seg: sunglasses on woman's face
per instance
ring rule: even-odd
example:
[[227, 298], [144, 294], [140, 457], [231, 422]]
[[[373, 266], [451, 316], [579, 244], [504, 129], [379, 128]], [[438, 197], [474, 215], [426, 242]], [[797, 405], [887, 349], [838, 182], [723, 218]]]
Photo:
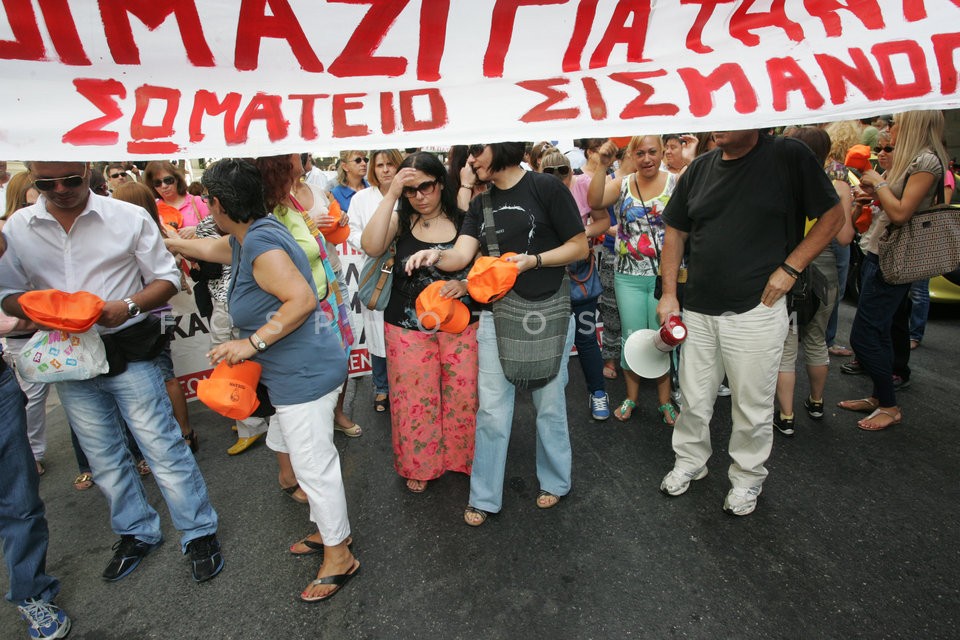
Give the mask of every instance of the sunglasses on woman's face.
[[49, 191], [54, 189], [59, 181], [65, 188], [76, 188], [81, 186], [86, 175], [86, 168], [82, 175], [74, 175], [57, 178], [43, 178], [35, 179], [33, 184], [36, 189], [40, 191]]
[[894, 151], [894, 147], [889, 145], [881, 147], [874, 147], [873, 149], [874, 153], [879, 154], [880, 152], [891, 153]]
[[542, 167], [542, 172], [551, 175], [555, 174], [561, 177], [565, 177], [570, 174], [571, 169], [569, 166], [562, 165], [558, 166]]
[[475, 156], [475, 158], [479, 156], [484, 150], [486, 146], [485, 144], [474, 144], [469, 147], [469, 155]]
[[155, 188], [159, 188], [164, 185], [171, 186], [176, 183], [176, 178], [172, 176], [166, 176], [165, 178], [159, 179], [154, 180], [153, 185]]
[[409, 199], [414, 198], [418, 193], [423, 196], [429, 196], [435, 191], [437, 184], [437, 180], [433, 180], [424, 182], [417, 186], [404, 187], [402, 191], [402, 195]]
[[357, 164], [365, 164], [369, 162], [369, 158], [367, 157], [358, 157], [353, 159], [353, 162]]

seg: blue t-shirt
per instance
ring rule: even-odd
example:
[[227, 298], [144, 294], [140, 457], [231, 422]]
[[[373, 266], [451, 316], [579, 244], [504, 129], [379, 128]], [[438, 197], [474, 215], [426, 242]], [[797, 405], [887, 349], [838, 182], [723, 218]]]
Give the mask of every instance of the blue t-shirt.
[[[298, 404], [313, 401], [338, 388], [346, 378], [347, 372], [346, 356], [338, 338], [322, 315], [318, 305], [316, 311], [298, 328], [252, 359], [263, 366], [261, 381], [268, 389], [271, 402], [278, 406]], [[247, 232], [242, 245], [233, 237], [229, 238], [233, 254], [233, 273], [228, 297], [230, 315], [242, 338], [246, 338], [266, 324], [282, 304], [279, 299], [260, 288], [253, 276], [253, 261], [265, 252], [279, 249], [288, 254], [316, 296], [316, 291], [307, 257], [289, 231], [271, 215], [253, 222]]]
[[[353, 197], [357, 192], [350, 187], [340, 184], [333, 188], [331, 192], [334, 197], [338, 202], [342, 211], [347, 213], [351, 201]], [[369, 184], [365, 178], [362, 182], [364, 188], [369, 187]]]

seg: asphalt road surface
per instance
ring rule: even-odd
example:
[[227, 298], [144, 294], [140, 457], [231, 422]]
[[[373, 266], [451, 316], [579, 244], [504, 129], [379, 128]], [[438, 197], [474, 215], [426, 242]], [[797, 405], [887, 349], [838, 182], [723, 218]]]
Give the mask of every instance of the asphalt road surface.
[[[225, 569], [214, 581], [195, 585], [160, 493], [150, 477], [144, 484], [161, 514], [166, 542], [123, 581], [108, 584], [100, 578], [117, 537], [111, 532], [105, 501], [96, 489], [80, 493], [71, 486], [77, 472], [61, 407], [51, 401], [47, 469], [41, 487], [50, 526], [49, 571], [64, 583], [58, 601], [73, 619], [72, 639], [436, 638], [503, 639], [630, 638], [956, 638], [960, 614], [958, 532], [960, 528], [960, 341], [960, 308], [934, 308], [924, 343], [912, 356], [913, 387], [901, 395], [904, 423], [883, 432], [867, 433], [855, 428], [856, 415], [834, 408], [838, 399], [864, 397], [870, 390], [866, 377], [840, 375], [841, 358], [831, 364], [824, 420], [812, 423], [800, 409], [794, 438], [777, 437], [757, 512], [741, 519], [723, 514], [731, 401], [718, 398], [710, 474], [678, 499], [659, 494], [659, 481], [672, 465], [670, 430], [659, 422], [652, 383], [642, 386], [640, 403], [629, 423], [591, 421], [580, 366], [573, 358], [567, 396], [574, 455], [574, 490], [556, 509], [536, 509], [533, 412], [529, 394], [519, 393], [506, 475], [503, 512], [475, 530], [461, 521], [468, 494], [468, 477], [450, 473], [416, 496], [393, 471], [389, 419], [373, 411], [368, 378], [359, 383], [352, 413], [366, 433], [356, 440], [337, 434], [360, 574], [329, 602], [305, 605], [297, 596], [318, 570], [316, 559], [290, 557], [287, 546], [311, 530], [307, 509], [278, 490], [275, 456], [261, 443], [236, 458], [225, 454], [235, 437], [225, 419], [191, 402], [191, 419], [202, 440], [198, 459], [220, 518]], [[0, 606], [0, 639], [27, 637], [14, 606]], [[624, 396], [622, 377], [608, 386], [614, 407]], [[841, 336], [845, 342], [854, 308], [842, 307]], [[797, 399], [807, 392], [805, 376], [800, 376]]]

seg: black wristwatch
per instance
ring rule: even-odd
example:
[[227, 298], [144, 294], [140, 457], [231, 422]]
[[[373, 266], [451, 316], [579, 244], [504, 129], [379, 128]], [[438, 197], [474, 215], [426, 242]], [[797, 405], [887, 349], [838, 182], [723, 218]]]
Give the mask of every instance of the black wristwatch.
[[123, 302], [127, 304], [128, 310], [128, 316], [131, 318], [139, 316], [142, 312], [140, 306], [131, 299], [133, 298], [124, 298]]

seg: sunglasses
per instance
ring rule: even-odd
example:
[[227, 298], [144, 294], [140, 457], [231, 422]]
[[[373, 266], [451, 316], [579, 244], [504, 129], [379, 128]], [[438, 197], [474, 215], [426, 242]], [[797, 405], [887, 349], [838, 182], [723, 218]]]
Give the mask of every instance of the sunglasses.
[[487, 145], [485, 144], [474, 144], [469, 146], [469, 155], [477, 157], [482, 153]]
[[115, 174], [110, 174], [109, 177], [112, 181], [113, 180], [121, 178], [125, 178], [127, 177], [125, 173], [117, 173]]
[[424, 196], [429, 196], [434, 192], [437, 186], [437, 180], [424, 182], [417, 186], [413, 187], [404, 187], [402, 190], [402, 195], [409, 199], [414, 198], [418, 193]]
[[74, 175], [58, 178], [42, 178], [34, 180], [34, 185], [37, 190], [42, 191], [49, 191], [56, 188], [57, 183], [61, 183], [66, 188], [76, 188], [82, 185], [87, 172], [85, 167], [83, 175]]
[[562, 177], [565, 177], [570, 174], [571, 168], [568, 166], [563, 165], [559, 166], [541, 167], [543, 173], [552, 175], [556, 174]]
[[888, 145], [881, 147], [874, 147], [873, 149], [874, 153], [878, 154], [881, 152], [891, 153], [895, 150], [893, 146]]
[[164, 185], [169, 186], [176, 184], [176, 178], [172, 176], [167, 176], [161, 179], [157, 179], [153, 181], [153, 185], [155, 188], [159, 188]]
[[369, 158], [367, 157], [358, 157], [353, 159], [353, 162], [357, 164], [365, 164], [369, 162]]

